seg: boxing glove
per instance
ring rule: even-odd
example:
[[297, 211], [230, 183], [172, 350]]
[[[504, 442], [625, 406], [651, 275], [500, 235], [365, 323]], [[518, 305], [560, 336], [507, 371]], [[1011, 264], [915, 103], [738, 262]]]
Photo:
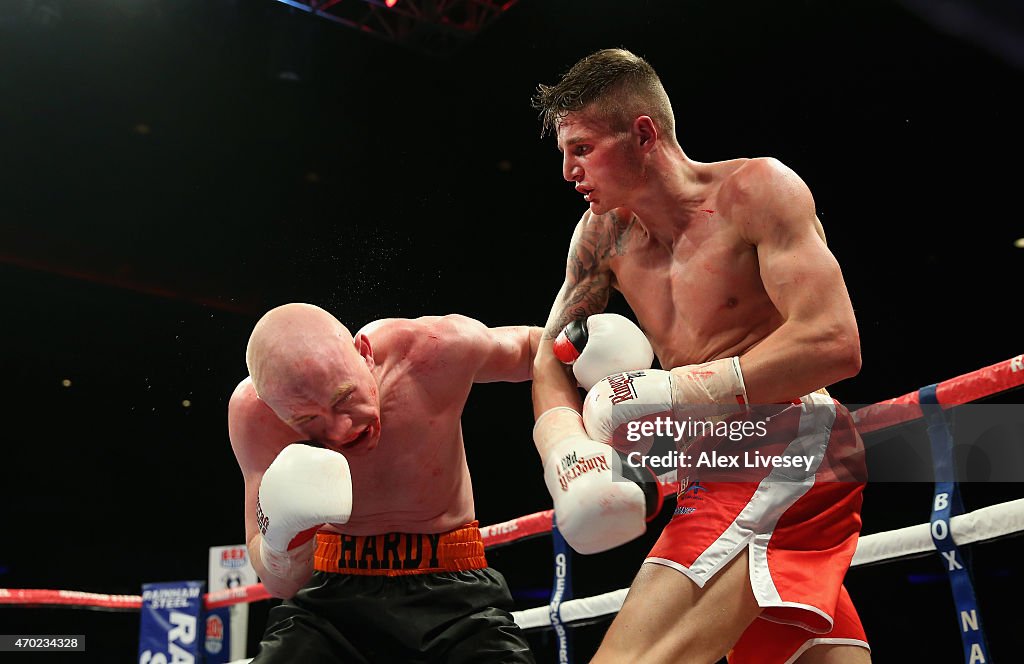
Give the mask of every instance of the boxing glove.
[[645, 335], [633, 322], [621, 315], [610, 313], [601, 313], [570, 322], [560, 333], [553, 343], [554, 354], [564, 363], [571, 365], [579, 385], [588, 391], [601, 379], [615, 373], [649, 368], [653, 364], [654, 354], [653, 349]]
[[[544, 464], [545, 483], [552, 497], [557, 527], [568, 544], [578, 553], [589, 554], [601, 552], [621, 545], [643, 534], [648, 521], [659, 513], [662, 502], [660, 488], [654, 475], [647, 468], [635, 468], [622, 461], [611, 447], [593, 441], [582, 434], [575, 434], [553, 443], [542, 445], [550, 453]], [[536, 420], [539, 426], [548, 413], [573, 410], [556, 407]]]
[[689, 419], [705, 419], [729, 414], [746, 407], [747, 397], [738, 357], [729, 357], [700, 364], [681, 366], [670, 371], [652, 370], [618, 373], [600, 380], [584, 399], [583, 422], [588, 436], [596, 441], [621, 446], [629, 431], [629, 423], [660, 415], [670, 416], [679, 422]]
[[288, 578], [295, 564], [305, 564], [312, 555], [313, 545], [312, 539], [317, 529], [325, 523], [345, 524], [351, 516], [352, 504], [352, 481], [348, 463], [343, 454], [297, 442], [284, 448], [265, 471], [259, 489], [257, 508], [257, 521], [261, 533], [260, 552], [262, 562], [269, 572], [281, 578]]

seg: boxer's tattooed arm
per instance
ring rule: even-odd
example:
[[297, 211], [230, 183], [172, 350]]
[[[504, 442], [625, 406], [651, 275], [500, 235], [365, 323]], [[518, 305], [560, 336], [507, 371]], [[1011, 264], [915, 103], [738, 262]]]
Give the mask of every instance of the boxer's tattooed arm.
[[631, 227], [635, 218], [623, 224], [614, 213], [605, 218], [592, 218], [582, 223], [572, 242], [567, 263], [566, 279], [554, 304], [545, 329], [545, 336], [554, 339], [569, 322], [603, 311], [607, 306], [612, 286], [612, 275], [608, 262], [611, 256], [625, 254], [625, 241], [623, 237]]

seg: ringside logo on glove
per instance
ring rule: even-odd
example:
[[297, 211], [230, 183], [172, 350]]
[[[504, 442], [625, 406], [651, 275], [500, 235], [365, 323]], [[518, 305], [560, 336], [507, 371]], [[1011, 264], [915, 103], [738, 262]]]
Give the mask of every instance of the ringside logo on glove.
[[577, 458], [577, 453], [574, 449], [570, 454], [560, 459], [557, 470], [558, 480], [563, 491], [568, 491], [569, 483], [586, 473], [612, 471], [608, 461], [608, 455], [603, 453]]
[[[621, 404], [626, 401], [632, 400], [637, 398], [637, 393], [634, 387], [634, 379], [641, 378], [646, 374], [642, 371], [636, 371], [617, 374], [607, 377], [608, 384], [611, 388], [610, 400], [613, 405]], [[595, 391], [594, 398], [596, 399], [601, 394]]]
[[257, 513], [257, 521], [258, 527], [262, 535], [266, 535], [270, 522], [269, 517], [266, 516], [263, 510], [259, 499], [257, 499], [256, 511]]

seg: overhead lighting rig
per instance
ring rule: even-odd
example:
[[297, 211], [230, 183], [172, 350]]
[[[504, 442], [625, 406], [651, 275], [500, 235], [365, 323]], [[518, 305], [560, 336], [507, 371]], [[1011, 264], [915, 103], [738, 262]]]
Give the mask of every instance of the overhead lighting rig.
[[464, 43], [493, 23], [514, 5], [518, 0], [499, 2], [488, 0], [276, 0], [282, 3], [352, 29], [434, 55], [444, 54]]

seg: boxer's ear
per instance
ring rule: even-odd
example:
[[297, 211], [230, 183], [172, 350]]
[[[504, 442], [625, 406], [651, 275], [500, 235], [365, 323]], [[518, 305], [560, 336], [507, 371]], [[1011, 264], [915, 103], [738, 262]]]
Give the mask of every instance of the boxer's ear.
[[365, 334], [358, 334], [354, 340], [354, 345], [357, 351], [364, 360], [369, 368], [373, 368], [375, 363], [374, 362], [373, 354], [369, 339]]
[[659, 136], [658, 130], [653, 121], [649, 116], [643, 115], [637, 117], [634, 121], [631, 129], [638, 142], [639, 146], [643, 151], [648, 152], [653, 149], [657, 142]]

